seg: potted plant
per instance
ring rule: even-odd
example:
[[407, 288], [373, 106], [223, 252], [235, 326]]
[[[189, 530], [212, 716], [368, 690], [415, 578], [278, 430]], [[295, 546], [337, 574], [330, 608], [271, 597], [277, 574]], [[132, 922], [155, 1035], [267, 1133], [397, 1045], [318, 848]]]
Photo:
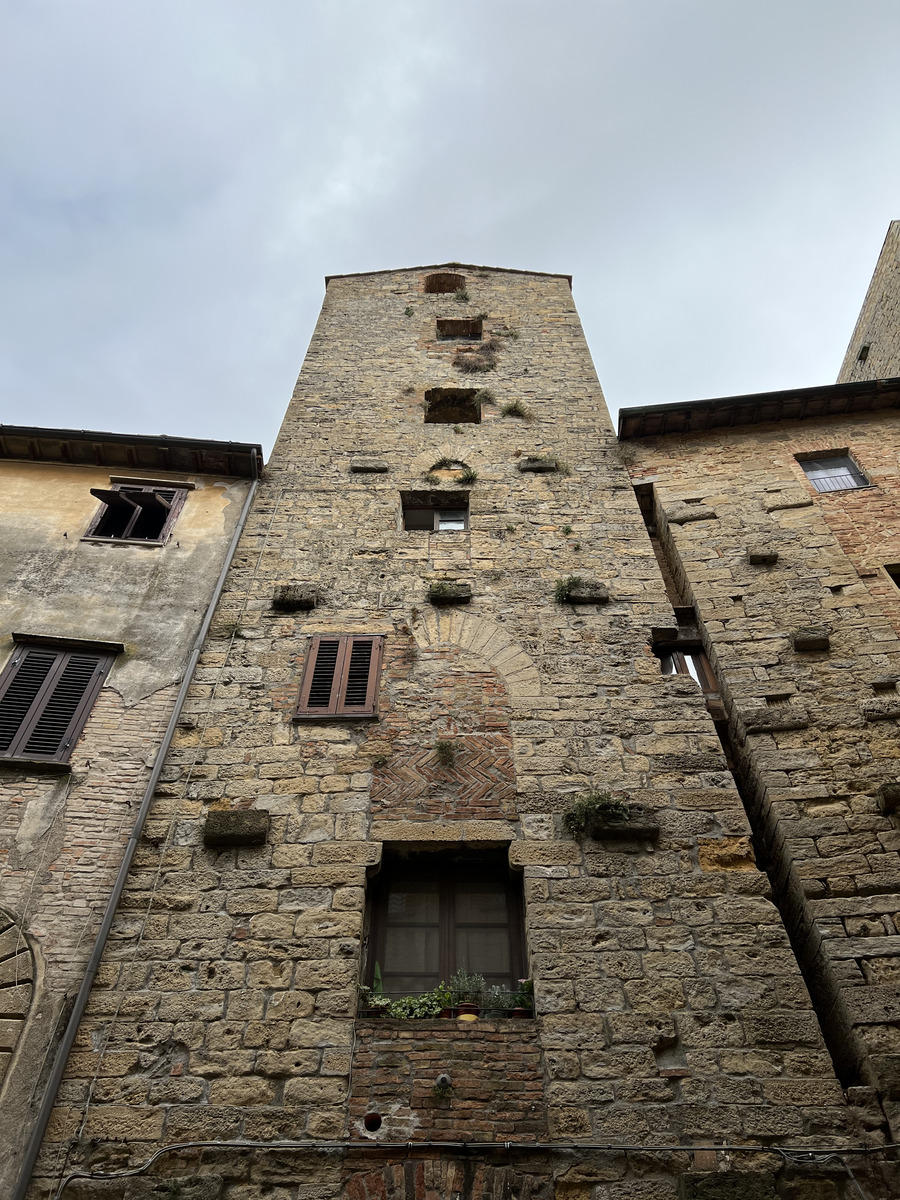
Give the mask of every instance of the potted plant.
[[434, 995], [440, 1004], [440, 1010], [438, 1014], [440, 1018], [451, 1018], [454, 1014], [454, 998], [450, 989], [446, 983], [442, 981], [434, 990]]
[[476, 1020], [480, 1011], [481, 1003], [485, 987], [485, 981], [482, 975], [475, 973], [468, 973], [463, 968], [455, 972], [450, 981], [450, 988], [452, 992], [458, 1020], [471, 1021]]
[[498, 985], [493, 985], [484, 992], [481, 1008], [481, 1015], [488, 1018], [493, 1019], [505, 1017], [511, 1007], [511, 993]]
[[532, 979], [519, 979], [518, 988], [513, 996], [512, 1016], [521, 1018], [534, 1016], [534, 987]]

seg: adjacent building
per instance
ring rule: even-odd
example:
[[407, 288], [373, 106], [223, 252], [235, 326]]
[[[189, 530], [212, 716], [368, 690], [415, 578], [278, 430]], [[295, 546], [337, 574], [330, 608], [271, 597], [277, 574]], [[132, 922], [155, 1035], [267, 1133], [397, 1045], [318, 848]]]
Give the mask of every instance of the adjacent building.
[[4, 1126], [0, 1164], [0, 1193], [10, 1196], [120, 867], [197, 640], [262, 458], [259, 446], [175, 438], [132, 437], [107, 433], [0, 426], [0, 579], [0, 854], [0, 1077]]

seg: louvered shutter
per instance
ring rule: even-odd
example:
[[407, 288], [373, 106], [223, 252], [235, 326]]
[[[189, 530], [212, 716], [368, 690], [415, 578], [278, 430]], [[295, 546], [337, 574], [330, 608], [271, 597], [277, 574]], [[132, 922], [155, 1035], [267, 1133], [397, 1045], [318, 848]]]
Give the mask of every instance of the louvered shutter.
[[20, 645], [0, 678], [0, 758], [18, 757], [60, 762], [67, 760], [112, 663], [112, 656], [108, 654]]
[[294, 716], [300, 719], [373, 716], [377, 710], [378, 686], [382, 654], [383, 638], [379, 636], [317, 635], [312, 639], [301, 682], [299, 700]]

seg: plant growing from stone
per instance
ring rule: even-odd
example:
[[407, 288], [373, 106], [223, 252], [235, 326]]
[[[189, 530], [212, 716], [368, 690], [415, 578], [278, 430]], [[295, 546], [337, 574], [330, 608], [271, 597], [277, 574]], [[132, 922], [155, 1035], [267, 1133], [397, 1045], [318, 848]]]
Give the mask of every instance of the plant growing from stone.
[[438, 740], [435, 745], [435, 750], [438, 761], [442, 767], [450, 767], [454, 764], [455, 758], [455, 747], [453, 742], [448, 740]]
[[500, 409], [501, 416], [517, 418], [529, 423], [534, 420], [533, 412], [520, 400], [516, 399], [502, 405]]
[[574, 837], [583, 837], [594, 827], [605, 824], [627, 822], [631, 816], [630, 810], [626, 802], [620, 799], [614, 799], [608, 792], [590, 791], [578, 797], [572, 807], [563, 815], [563, 823], [568, 833]]
[[573, 575], [556, 581], [554, 592], [556, 602], [560, 604], [565, 604], [568, 600], [571, 592], [575, 589], [583, 585], [583, 578]]

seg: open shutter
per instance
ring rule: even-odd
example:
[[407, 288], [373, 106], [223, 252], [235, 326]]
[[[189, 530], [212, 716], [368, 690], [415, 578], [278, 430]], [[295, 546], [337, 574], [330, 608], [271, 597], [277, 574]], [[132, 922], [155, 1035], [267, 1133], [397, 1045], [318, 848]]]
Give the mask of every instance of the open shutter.
[[310, 719], [334, 717], [362, 717], [376, 715], [383, 638], [379, 636], [316, 635], [312, 640], [302, 676], [298, 705], [294, 716], [299, 719]]
[[0, 679], [0, 757], [21, 757], [41, 760], [63, 762], [67, 760], [111, 665], [112, 655], [23, 646], [18, 649]]

